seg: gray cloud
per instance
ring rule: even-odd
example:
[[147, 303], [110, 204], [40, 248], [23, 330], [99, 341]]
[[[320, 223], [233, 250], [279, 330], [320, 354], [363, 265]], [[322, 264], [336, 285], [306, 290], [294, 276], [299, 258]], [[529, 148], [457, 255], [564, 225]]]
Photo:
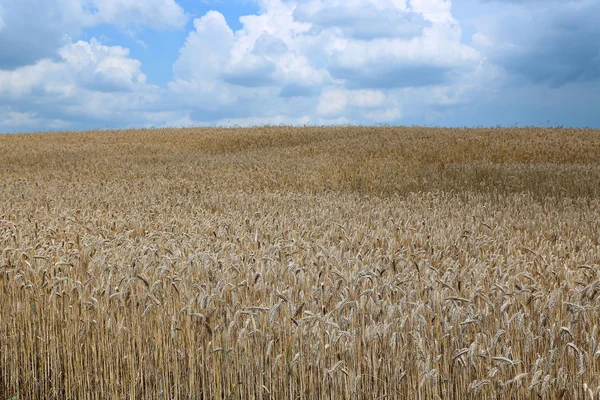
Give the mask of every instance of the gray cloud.
[[520, 20], [512, 18], [499, 21], [500, 28], [493, 39], [497, 44], [488, 55], [489, 60], [503, 67], [520, 79], [528, 82], [546, 84], [552, 87], [557, 87], [572, 82], [584, 82], [600, 79], [600, 2], [587, 2], [575, 6], [567, 4], [556, 5], [541, 9], [532, 6], [529, 10], [531, 17]]
[[291, 83], [283, 86], [280, 91], [279, 95], [284, 98], [295, 97], [310, 97], [318, 95], [321, 91], [321, 87], [314, 85], [306, 85], [299, 83]]
[[79, 23], [73, 23], [73, 18], [78, 18], [78, 10], [60, 6], [59, 2], [39, 0], [5, 0], [2, 5], [2, 19], [5, 25], [0, 31], [0, 69], [14, 69], [25, 65], [29, 65], [42, 58], [58, 57], [58, 49], [70, 42], [69, 36], [76, 36], [79, 32]]
[[253, 54], [260, 56], [278, 56], [284, 54], [288, 51], [287, 45], [280, 39], [274, 37], [265, 31], [258, 38], [254, 44], [253, 51], [252, 49]]
[[263, 57], [247, 57], [244, 61], [244, 63], [231, 66], [224, 71], [221, 76], [224, 82], [240, 86], [249, 87], [258, 87], [267, 86], [274, 83], [273, 73], [277, 70], [275, 64], [271, 61]]
[[374, 88], [398, 88], [427, 86], [441, 84], [448, 81], [450, 77], [450, 69], [433, 65], [398, 65], [381, 63], [377, 65], [371, 64], [367, 66], [363, 67], [352, 68], [332, 65], [329, 70], [333, 77], [339, 79], [345, 79], [347, 87], [351, 89]]
[[341, 29], [345, 36], [361, 40], [371, 40], [377, 38], [410, 38], [421, 35], [424, 28], [430, 26], [429, 22], [425, 20], [422, 14], [409, 11], [405, 11], [394, 8], [379, 10], [371, 6], [366, 5], [358, 9], [345, 6], [337, 6], [324, 8], [312, 14], [305, 5], [299, 4], [294, 13], [294, 18], [299, 21], [312, 23], [314, 34], [324, 29], [335, 27]]
[[518, 4], [544, 3], [548, 4], [549, 3], [563, 3], [582, 1], [580, 0], [478, 0], [483, 3], [487, 3]]
[[130, 123], [141, 125], [153, 123], [165, 113], [165, 105], [154, 113], [148, 110], [157, 103], [160, 93], [160, 88], [145, 83], [145, 75], [140, 71], [141, 63], [128, 57], [128, 51], [120, 47], [103, 46], [93, 38], [90, 42], [79, 42], [64, 47], [59, 51], [61, 60], [53, 61], [46, 59], [38, 61], [34, 65], [21, 67], [12, 71], [0, 70], [0, 129], [19, 126], [26, 130], [36, 126], [44, 130], [57, 128], [72, 129], [95, 127], [122, 127]]
[[499, 125], [508, 126], [556, 126], [560, 125], [578, 127], [600, 127], [600, 82], [572, 83], [556, 88], [550, 88], [543, 85], [525, 84], [521, 86], [505, 87], [491, 99], [480, 98], [461, 107], [451, 110], [438, 120], [438, 124], [457, 126]]
[[[308, 119], [316, 123], [402, 123], [455, 125], [540, 124], [548, 120], [555, 125], [600, 126], [600, 2], [596, 0], [469, 0], [477, 11], [462, 17], [480, 21], [471, 47], [461, 41], [461, 29], [469, 25], [461, 17], [456, 24], [449, 9], [442, 12], [433, 0], [411, 2], [415, 10], [423, 10], [424, 14], [392, 9], [376, 10], [375, 1], [353, 2], [338, 8], [325, 1], [314, 1], [311, 9], [304, 0], [266, 2], [259, 15], [242, 19], [243, 29], [234, 33], [222, 15], [214, 11], [196, 20], [173, 68], [173, 80], [163, 89], [146, 84], [139, 62], [131, 59], [125, 49], [115, 46], [99, 49], [93, 41], [89, 44], [95, 55], [89, 59], [86, 42], [72, 44], [81, 27], [97, 24], [99, 10], [80, 8], [82, 3], [112, 5], [103, 16], [121, 15], [119, 27], [131, 20], [120, 7], [127, 4], [144, 5], [144, 1], [94, 0], [0, 0], [0, 130], [11, 130], [139, 126], [167, 124], [284, 122], [299, 123]], [[136, 8], [128, 12], [148, 26], [161, 27], [159, 21], [143, 15], [153, 7]], [[147, 0], [153, 4], [172, 4], [171, 0]], [[110, 58], [102, 62], [100, 55], [109, 51]]]
[[2, 0], [0, 4], [0, 70], [13, 70], [20, 67], [33, 64], [37, 61], [46, 58], [60, 60], [58, 53], [60, 48], [78, 38], [82, 29], [104, 23], [115, 24], [121, 27], [146, 25], [159, 29], [182, 26], [187, 19], [181, 7], [173, 0], [147, 0], [135, 2], [130, 1], [108, 0]]

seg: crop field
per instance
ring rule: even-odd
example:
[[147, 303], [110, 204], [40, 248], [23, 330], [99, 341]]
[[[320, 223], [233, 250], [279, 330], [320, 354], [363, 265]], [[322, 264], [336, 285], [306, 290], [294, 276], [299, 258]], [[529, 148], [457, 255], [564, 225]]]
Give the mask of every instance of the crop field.
[[410, 127], [339, 127], [201, 128], [14, 135], [0, 135], [0, 399], [600, 399], [600, 131], [550, 128], [453, 129]]

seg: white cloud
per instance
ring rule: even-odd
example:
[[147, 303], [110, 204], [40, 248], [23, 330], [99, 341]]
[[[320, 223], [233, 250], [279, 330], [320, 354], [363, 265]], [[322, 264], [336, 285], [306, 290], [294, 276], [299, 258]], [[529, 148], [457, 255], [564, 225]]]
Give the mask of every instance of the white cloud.
[[146, 83], [146, 76], [140, 71], [141, 63], [128, 57], [128, 50], [117, 46], [105, 46], [93, 39], [89, 42], [80, 41], [63, 47], [59, 52], [61, 60], [44, 59], [32, 65], [22, 67], [9, 71], [0, 71], [0, 104], [11, 104], [10, 113], [5, 112], [0, 121], [0, 128], [14, 125], [16, 121], [20, 121], [26, 126], [43, 121], [54, 121], [49, 125], [41, 125], [46, 129], [60, 125], [76, 128], [85, 126], [89, 123], [104, 123], [115, 128], [134, 122], [145, 125], [155, 122], [159, 115], [153, 116], [151, 112], [160, 99], [160, 89]]
[[492, 47], [493, 43], [490, 38], [480, 32], [478, 32], [472, 35], [472, 43], [475, 48], [482, 49], [488, 49]]
[[329, 89], [322, 93], [316, 108], [316, 113], [321, 121], [336, 121], [343, 117], [346, 121], [353, 122], [386, 123], [399, 120], [402, 116], [402, 112], [401, 97], [397, 91], [388, 91], [365, 89], [357, 90], [335, 89]]
[[43, 60], [33, 65], [19, 68], [12, 71], [0, 71], [0, 93], [23, 96], [38, 93], [49, 93], [68, 96], [75, 93], [72, 89], [76, 86], [87, 89], [105, 92], [126, 91], [131, 91], [145, 86], [145, 76], [140, 69], [141, 65], [139, 61], [128, 58], [128, 50], [117, 46], [104, 46], [94, 38], [90, 42], [80, 41], [76, 43], [64, 46], [60, 51], [62, 61]]
[[317, 101], [304, 99], [315, 96], [328, 78], [326, 72], [315, 69], [309, 60], [298, 49], [298, 42], [293, 35], [307, 28], [303, 24], [293, 22], [293, 8], [276, 1], [265, 14], [242, 17], [243, 29], [234, 33], [220, 13], [213, 11], [194, 21], [194, 30], [188, 36], [173, 67], [174, 79], [168, 86], [174, 99], [188, 108], [192, 119], [198, 121], [220, 121], [225, 115], [228, 119], [235, 118], [266, 117], [275, 118], [285, 112], [291, 119], [302, 116], [308, 103]]
[[385, 95], [382, 90], [349, 90], [333, 88], [325, 91], [320, 97], [317, 107], [317, 114], [324, 117], [339, 117], [340, 115], [349, 113], [349, 111], [365, 110], [370, 111], [374, 109], [379, 109], [384, 108], [394, 102], [392, 99]]
[[173, 0], [92, 0], [93, 5], [96, 10], [93, 14], [95, 23], [107, 23], [125, 26], [132, 26], [144, 25], [159, 29], [163, 29], [183, 26], [186, 22], [187, 18], [182, 7]]
[[123, 29], [129, 27], [148, 26], [159, 29], [184, 26], [187, 18], [182, 8], [173, 0], [7, 0], [3, 0], [0, 13], [0, 69], [12, 69], [31, 64], [44, 58], [52, 58], [59, 59], [58, 50], [72, 42], [72, 38], [79, 37], [82, 29], [104, 23], [117, 25]]
[[410, 4], [413, 11], [423, 14], [428, 21], [440, 24], [444, 24], [457, 25], [457, 21], [453, 17], [451, 12], [452, 4], [452, 0], [411, 0]]
[[[257, 0], [259, 13], [240, 17], [241, 29], [234, 32], [220, 12], [212, 11], [195, 21], [173, 67], [173, 77], [164, 89], [148, 84], [139, 61], [131, 58], [127, 49], [117, 46], [106, 46], [95, 40], [74, 42], [82, 28], [111, 22], [135, 38], [136, 28], [143, 25], [161, 29], [183, 26], [187, 17], [175, 0], [68, 0], [52, 1], [30, 0], [4, 0], [0, 9], [0, 121], [0, 130], [17, 126], [78, 127], [82, 126], [173, 125], [211, 124], [230, 125], [274, 124], [419, 123], [454, 122], [457, 115], [471, 115], [472, 121], [482, 122], [471, 110], [483, 110], [494, 125], [494, 114], [484, 104], [496, 104], [494, 99], [507, 99], [506, 93], [524, 93], [506, 87], [522, 83], [551, 99], [564, 99], [558, 94], [593, 93], [579, 84], [598, 81], [600, 66], [597, 17], [598, 3], [594, 0], [556, 1], [546, 8], [527, 2], [512, 1], [510, 6], [476, 1], [480, 9], [504, 10], [479, 18], [479, 25], [467, 26], [466, 32], [453, 15], [451, 0]], [[567, 90], [544, 90], [544, 86], [572, 85]]]
[[384, 108], [371, 111], [365, 113], [364, 116], [370, 123], [391, 123], [400, 120], [402, 117], [402, 113], [400, 107], [391, 107], [389, 108]]
[[211, 11], [201, 18], [194, 20], [194, 30], [188, 36], [184, 46], [180, 51], [180, 55], [173, 67], [175, 80], [168, 85], [170, 90], [180, 102], [187, 106], [201, 107], [216, 112], [223, 107], [236, 102], [236, 97], [222, 83], [219, 78], [229, 59], [234, 38], [234, 34], [227, 24], [223, 15], [215, 11]]
[[31, 64], [43, 58], [56, 57], [58, 49], [70, 42], [69, 38], [79, 35], [81, 27], [90, 22], [89, 17], [78, 0], [49, 1], [43, 0], [3, 0], [2, 5], [2, 18], [4, 25], [0, 32], [0, 69], [12, 69]]
[[26, 112], [22, 113], [13, 111], [9, 108], [5, 110], [0, 110], [0, 117], [2, 121], [2, 125], [7, 128], [13, 128], [27, 126], [35, 126], [39, 121], [35, 118], [35, 114], [31, 112]]
[[[452, 16], [449, 1], [437, 0], [308, 0], [300, 2], [291, 0], [259, 0], [260, 13], [240, 17], [242, 28], [234, 33], [221, 13], [212, 10], [196, 20], [173, 66], [173, 77], [164, 91], [147, 84], [139, 62], [130, 58], [127, 50], [118, 46], [104, 46], [95, 40], [73, 43], [68, 36], [54, 42], [55, 56], [0, 74], [0, 91], [22, 106], [19, 112], [57, 113], [66, 118], [100, 120], [105, 117], [117, 121], [138, 119], [150, 109], [164, 112], [147, 115], [154, 122], [231, 124], [298, 122], [311, 120], [315, 123], [397, 122], [420, 112], [405, 89], [413, 89], [423, 103], [441, 107], [466, 101], [475, 89], [459, 90], [456, 83], [472, 78], [481, 66], [482, 58], [477, 49], [461, 44], [461, 28]], [[185, 12], [172, 0], [84, 0], [64, 0], [79, 22], [73, 29], [109, 21], [120, 26], [150, 25], [158, 29], [185, 23]], [[32, 3], [41, 0], [23, 0]]]
[[542, 6], [534, 1], [513, 0], [512, 5], [502, 8], [500, 12], [480, 17], [477, 26], [478, 31], [473, 37], [473, 44], [479, 47], [484, 55], [493, 63], [504, 68], [510, 80], [506, 85], [542, 84], [557, 88], [570, 83], [600, 81], [600, 46], [600, 2], [593, 0], [586, 0], [555, 2]]
[[64, 47], [60, 52], [62, 57], [71, 68], [78, 83], [86, 89], [104, 92], [131, 91], [138, 85], [145, 85], [146, 77], [141, 71], [141, 63], [137, 60], [128, 58], [130, 50], [117, 46], [103, 46], [95, 38], [89, 42], [81, 41]]
[[[434, 0], [414, 0], [409, 3], [396, 0], [309, 0], [300, 2], [288, 0], [260, 0], [260, 14], [241, 17], [242, 28], [234, 33], [221, 14], [213, 11], [194, 21], [194, 30], [189, 35], [173, 68], [174, 78], [169, 87], [173, 100], [182, 105], [195, 121], [221, 121], [228, 118], [248, 120], [270, 118], [274, 121], [286, 114], [291, 120], [308, 116], [317, 121], [378, 122], [398, 122], [411, 107], [404, 106], [412, 100], [404, 95], [403, 89], [421, 87], [430, 92], [450, 92], [458, 81], [471, 78], [481, 66], [482, 58], [478, 50], [461, 43], [461, 28], [451, 14], [450, 1]], [[452, 101], [461, 102], [461, 96], [472, 93], [456, 90], [453, 96], [434, 95], [428, 102], [447, 104]]]
[[355, 39], [369, 40], [376, 38], [409, 38], [420, 35], [427, 24], [422, 14], [411, 11], [403, 2], [375, 1], [346, 1], [342, 2], [337, 1], [312, 1], [299, 3], [294, 12], [294, 18], [310, 23], [313, 31], [317, 32], [327, 29], [337, 30], [347, 37]]
[[0, 133], [7, 133], [27, 131], [46, 130], [64, 130], [69, 128], [69, 123], [63, 120], [50, 117], [51, 118], [40, 117], [36, 112], [18, 112], [11, 109], [11, 107], [0, 107]]
[[[343, 79], [347, 87], [360, 88], [379, 88], [439, 85], [455, 79], [457, 74], [476, 68], [481, 56], [476, 50], [461, 43], [461, 29], [450, 13], [450, 1], [432, 0], [412, 0], [410, 9], [403, 1], [394, 6], [402, 9], [398, 12], [416, 14], [426, 22], [420, 34], [410, 37], [401, 36], [377, 38], [367, 41], [338, 35], [338, 41], [329, 41], [336, 44], [325, 48], [330, 73], [336, 78]], [[393, 15], [390, 11], [383, 15]]]
[[241, 118], [223, 119], [216, 122], [216, 126], [222, 126], [226, 127], [239, 126], [246, 127], [250, 126], [271, 125], [306, 125], [311, 123], [311, 117], [309, 116], [291, 117], [287, 115], [272, 115], [274, 116], [262, 117], [253, 117]]
[[174, 73], [179, 79], [190, 80], [200, 80], [209, 81], [214, 79], [227, 61], [229, 56], [234, 37], [233, 33], [227, 24], [223, 15], [215, 11], [211, 11], [201, 18], [194, 21], [195, 30], [188, 35], [184, 46], [180, 51], [180, 56], [174, 65], [173, 69]]

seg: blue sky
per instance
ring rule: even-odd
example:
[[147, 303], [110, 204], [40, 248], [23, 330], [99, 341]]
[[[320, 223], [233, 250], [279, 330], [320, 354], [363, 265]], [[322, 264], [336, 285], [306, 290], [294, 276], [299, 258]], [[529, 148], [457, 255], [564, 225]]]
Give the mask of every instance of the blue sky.
[[600, 127], [600, 0], [585, 0], [167, 0], [0, 0], [0, 132], [16, 132], [166, 126], [293, 124], [389, 124], [463, 126], [515, 125]]

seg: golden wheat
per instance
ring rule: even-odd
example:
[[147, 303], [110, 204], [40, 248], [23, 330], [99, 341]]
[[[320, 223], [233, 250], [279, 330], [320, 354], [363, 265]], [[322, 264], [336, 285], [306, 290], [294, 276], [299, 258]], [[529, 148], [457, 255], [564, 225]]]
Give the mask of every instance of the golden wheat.
[[457, 129], [377, 127], [268, 127], [248, 129], [178, 129], [0, 136], [0, 398], [29, 399], [219, 399], [542, 398], [600, 398], [600, 199], [600, 131], [555, 129]]

